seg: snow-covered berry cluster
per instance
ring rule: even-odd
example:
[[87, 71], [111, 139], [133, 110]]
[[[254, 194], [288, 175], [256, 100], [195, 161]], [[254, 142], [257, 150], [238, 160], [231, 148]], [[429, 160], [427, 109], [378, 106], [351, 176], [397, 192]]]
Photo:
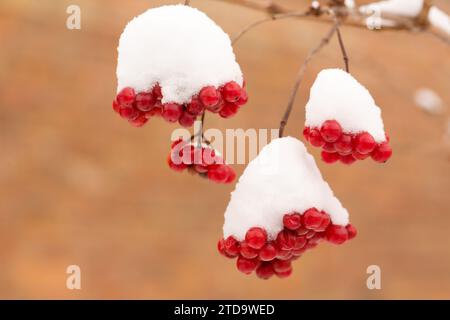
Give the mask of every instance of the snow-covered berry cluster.
[[392, 156], [392, 150], [389, 144], [389, 139], [384, 130], [384, 126], [381, 116], [381, 111], [367, 89], [348, 73], [339, 69], [325, 69], [319, 73], [310, 91], [310, 97], [306, 107], [305, 129], [303, 131], [304, 138], [313, 146], [322, 148], [322, 160], [327, 163], [333, 163], [337, 161], [347, 164], [351, 164], [358, 160], [363, 160], [369, 157], [378, 162], [384, 163]]
[[203, 13], [189, 6], [177, 5], [169, 5], [149, 10], [130, 21], [123, 32], [119, 42], [117, 72], [118, 84], [117, 95], [113, 103], [113, 109], [132, 124], [139, 127], [143, 125], [153, 116], [160, 116], [168, 122], [176, 122], [185, 127], [192, 127], [197, 117], [207, 111], [218, 114], [224, 118], [229, 118], [236, 114], [241, 106], [247, 102], [248, 98], [244, 85], [243, 75], [237, 62], [228, 36], [222, 29]]
[[385, 142], [377, 143], [371, 134], [367, 132], [363, 132], [356, 134], [343, 132], [341, 125], [335, 120], [326, 120], [320, 128], [314, 128], [306, 127], [303, 131], [304, 138], [313, 146], [322, 148], [321, 157], [323, 161], [330, 164], [339, 160], [345, 164], [351, 164], [358, 160], [363, 160], [369, 157], [378, 162], [384, 163], [392, 156], [392, 150], [389, 144], [388, 137]]
[[180, 139], [173, 142], [171, 147], [171, 151], [168, 157], [168, 164], [171, 169], [180, 172], [186, 170], [192, 173], [209, 179], [214, 182], [227, 184], [233, 182], [236, 176], [234, 169], [230, 166], [226, 164], [224, 160], [217, 151], [208, 145], [203, 144], [199, 145], [195, 143], [184, 141]]
[[325, 211], [320, 211], [315, 208], [311, 208], [300, 214], [295, 212], [283, 215], [283, 228], [276, 236], [273, 240], [270, 240], [265, 229], [260, 227], [252, 227], [246, 232], [245, 239], [241, 241], [236, 240], [232, 235], [218, 242], [218, 249], [221, 254], [228, 258], [237, 258], [236, 265], [238, 270], [246, 274], [250, 274], [255, 271], [257, 276], [262, 279], [268, 279], [274, 275], [283, 278], [288, 277], [292, 272], [292, 261], [297, 259], [301, 256], [308, 250], [314, 248], [324, 239], [333, 244], [341, 244], [355, 237], [357, 232], [355, 228], [350, 224], [346, 226], [336, 225], [332, 224], [330, 216]]

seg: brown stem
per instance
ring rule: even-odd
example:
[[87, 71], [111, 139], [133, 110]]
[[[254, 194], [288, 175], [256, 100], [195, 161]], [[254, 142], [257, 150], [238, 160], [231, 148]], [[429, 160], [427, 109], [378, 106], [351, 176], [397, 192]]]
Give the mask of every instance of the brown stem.
[[327, 44], [328, 44], [331, 38], [336, 31], [339, 25], [338, 23], [335, 23], [326, 35], [326, 36], [322, 38], [320, 42], [316, 47], [311, 50], [300, 68], [298, 72], [294, 86], [290, 96], [288, 104], [284, 114], [280, 122], [279, 133], [279, 138], [283, 137], [284, 130], [286, 126], [294, 104], [297, 93], [305, 72], [308, 64], [313, 57]]
[[190, 4], [190, 0], [185, 0], [184, 3], [185, 6], [189, 6]]
[[347, 52], [343, 42], [342, 36], [340, 31], [339, 24], [336, 29], [339, 45], [341, 49], [342, 54], [345, 65], [345, 69], [348, 74], [349, 72], [349, 60]]
[[197, 138], [197, 143], [199, 148], [202, 144], [203, 134], [203, 129], [205, 117], [205, 113], [207, 112], [203, 112], [203, 113], [201, 117], [201, 122], [199, 130], [196, 134]]
[[296, 12], [277, 14], [256, 21], [248, 25], [235, 36], [232, 41], [232, 44], [235, 44], [242, 36], [255, 27], [261, 24], [271, 21], [278, 20], [295, 17], [298, 18], [307, 16], [311, 13], [309, 9], [308, 10], [300, 12]]

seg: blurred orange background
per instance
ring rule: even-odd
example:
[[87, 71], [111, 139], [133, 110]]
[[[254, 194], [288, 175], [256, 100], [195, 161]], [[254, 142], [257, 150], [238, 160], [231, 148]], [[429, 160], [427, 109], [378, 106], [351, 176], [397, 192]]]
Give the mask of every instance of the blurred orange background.
[[[216, 299], [220, 298], [329, 299], [373, 299], [450, 298], [450, 198], [449, 151], [442, 140], [449, 112], [441, 116], [429, 116], [414, 105], [413, 94], [420, 87], [430, 87], [439, 94], [447, 106], [450, 99], [450, 47], [425, 33], [379, 32], [343, 27], [342, 32], [349, 54], [352, 74], [368, 88], [382, 109], [386, 128], [391, 137], [395, 155], [385, 166], [366, 161], [351, 166], [318, 164], [324, 176], [348, 211], [360, 234], [355, 240], [339, 247], [324, 244], [295, 262], [293, 275], [289, 279], [264, 281], [238, 273], [233, 262], [217, 254], [216, 244], [222, 233], [223, 216], [233, 185], [215, 185], [205, 180], [171, 171], [166, 164], [171, 132], [177, 127], [157, 119], [140, 129], [133, 128], [112, 112], [111, 103], [116, 90], [115, 71], [118, 39], [127, 21], [149, 8], [176, 1], [62, 1], [2, 0], [0, 6], [0, 287], [0, 298], [61, 298]], [[309, 21], [287, 20], [264, 24], [251, 31], [235, 45], [235, 52], [246, 77], [250, 100], [235, 118], [226, 120], [211, 116], [207, 117], [206, 128], [277, 128], [298, 68], [308, 52], [329, 29], [327, 25]], [[287, 129], [287, 134], [300, 138], [304, 119], [304, 108], [312, 82], [321, 68], [342, 67], [343, 61], [335, 38], [310, 64]], [[249, 23], [264, 16], [261, 12], [211, 0], [193, 0], [192, 5], [205, 12], [232, 36]], [[81, 266], [82, 290], [67, 290], [65, 269], [72, 264]], [[82, 30], [68, 30], [66, 9], [71, 3], [81, 6]], [[382, 273], [382, 290], [368, 290], [366, 269], [369, 265], [380, 265]], [[294, 9], [304, 8], [308, 1], [277, 1]], [[434, 1], [450, 13], [448, 0]], [[245, 165], [234, 165], [240, 175]], [[318, 150], [308, 147], [318, 160]]]

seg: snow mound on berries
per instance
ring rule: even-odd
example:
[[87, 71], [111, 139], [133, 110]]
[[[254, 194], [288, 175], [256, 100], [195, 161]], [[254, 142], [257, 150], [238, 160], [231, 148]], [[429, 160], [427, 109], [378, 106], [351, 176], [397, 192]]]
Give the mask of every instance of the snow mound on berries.
[[353, 134], [366, 131], [372, 135], [377, 142], [382, 142], [386, 140], [384, 129], [384, 125], [381, 116], [381, 110], [376, 104], [369, 91], [348, 73], [340, 69], [325, 69], [319, 73], [310, 91], [310, 97], [306, 107], [306, 116], [305, 125], [309, 127], [320, 127], [326, 120], [337, 120], [342, 127], [344, 132]]
[[225, 213], [225, 222], [223, 227], [224, 237], [233, 236], [239, 241], [243, 240], [248, 229], [255, 227], [261, 227], [266, 230], [270, 239], [274, 239], [283, 228], [283, 216], [294, 211], [301, 214], [308, 209], [313, 207], [327, 212], [330, 216], [333, 224], [346, 226], [349, 222], [348, 213], [335, 196], [329, 186], [323, 179], [314, 159], [307, 151], [303, 143], [292, 137], [285, 137], [274, 140], [263, 148], [257, 157], [251, 161], [240, 178], [235, 189], [231, 194], [231, 198]]
[[118, 64], [117, 68], [118, 92], [125, 87], [132, 87], [138, 92], [150, 90], [157, 82], [162, 87], [163, 103], [173, 102], [182, 104], [190, 101], [192, 96], [196, 94], [205, 86], [212, 86], [219, 87], [230, 81], [235, 81], [242, 86], [243, 78], [240, 68], [236, 61], [229, 36], [213, 21], [203, 13], [191, 7], [182, 5], [169, 5], [148, 10], [128, 23], [120, 38], [118, 50]]
[[423, 7], [423, 0], [386, 0], [368, 4], [359, 8], [362, 13], [369, 14], [372, 12], [378, 12], [382, 14], [390, 14], [413, 18], [419, 15]]

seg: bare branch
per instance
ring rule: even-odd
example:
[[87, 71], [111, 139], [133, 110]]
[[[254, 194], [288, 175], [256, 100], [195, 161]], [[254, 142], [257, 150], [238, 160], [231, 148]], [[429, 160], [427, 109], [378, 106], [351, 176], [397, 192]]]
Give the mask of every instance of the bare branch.
[[299, 70], [296, 79], [293, 89], [291, 93], [287, 107], [280, 123], [279, 132], [279, 137], [283, 137], [284, 129], [287, 123], [293, 107], [298, 90], [306, 70], [308, 64], [313, 57], [327, 44], [328, 44], [331, 38], [338, 28], [340, 24], [336, 21], [325, 37], [323, 37], [318, 45], [310, 51], [308, 55]]
[[349, 60], [347, 52], [345, 48], [340, 30], [339, 25], [338, 25], [336, 29], [339, 45], [341, 49], [342, 54], [345, 65], [345, 69], [348, 74], [349, 72]]

